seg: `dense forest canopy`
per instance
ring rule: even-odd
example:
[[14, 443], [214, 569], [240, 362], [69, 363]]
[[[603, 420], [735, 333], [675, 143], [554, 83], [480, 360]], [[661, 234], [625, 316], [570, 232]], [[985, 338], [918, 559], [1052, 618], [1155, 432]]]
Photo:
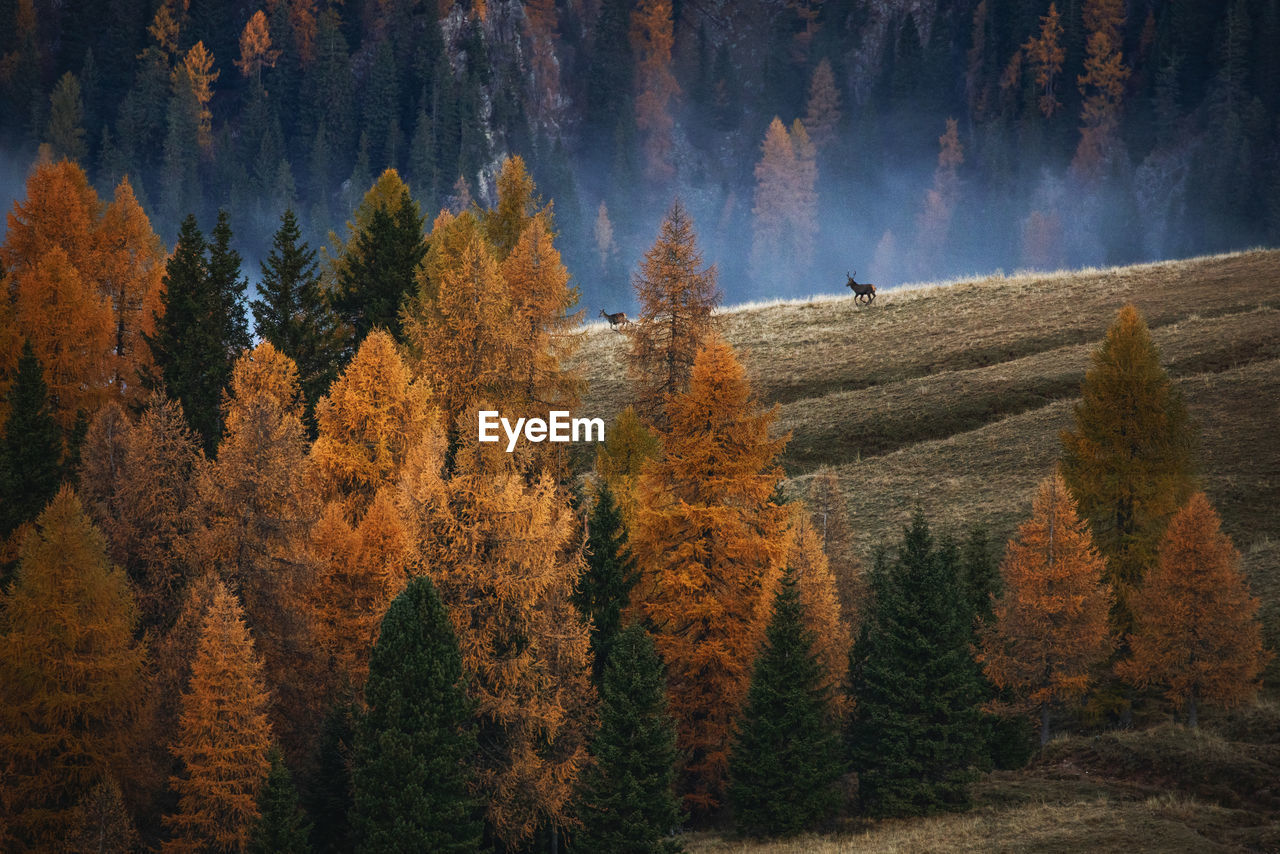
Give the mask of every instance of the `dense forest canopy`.
[[681, 196], [702, 234], [708, 261], [718, 264], [727, 301], [835, 290], [847, 270], [886, 285], [988, 269], [1114, 263], [1277, 242], [1280, 229], [1280, 0], [738, 0], [268, 0], [264, 3], [214, 0], [0, 0], [0, 198], [16, 198], [39, 147], [80, 161], [105, 197], [126, 174], [160, 236], [171, 246], [188, 212], [208, 230], [219, 208], [228, 210], [240, 251], [255, 269], [286, 206], [297, 210], [303, 237], [317, 247], [346, 220], [374, 179], [390, 166], [403, 175], [424, 213], [495, 199], [495, 176], [505, 155], [522, 154], [553, 211], [565, 260], [588, 307], [632, 308], [627, 279], [674, 196]]

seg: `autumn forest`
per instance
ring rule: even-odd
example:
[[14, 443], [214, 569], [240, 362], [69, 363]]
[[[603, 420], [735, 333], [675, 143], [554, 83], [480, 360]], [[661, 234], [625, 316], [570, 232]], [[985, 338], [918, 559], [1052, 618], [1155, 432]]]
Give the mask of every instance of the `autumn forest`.
[[[883, 287], [1004, 264], [1031, 269], [1134, 262], [1280, 241], [1280, 2], [1122, 0], [875, 2], [871, 0], [484, 0], [221, 3], [210, 0], [0, 1], [0, 189], [8, 193], [0, 272], [0, 850], [86, 852], [679, 852], [708, 835], [764, 840], [972, 810], [979, 780], [1035, 764], [1061, 735], [1142, 730], [1158, 720], [1194, 734], [1205, 716], [1255, 708], [1272, 655], [1240, 553], [1204, 483], [1200, 429], [1142, 311], [1131, 301], [1099, 323], [1057, 451], [1013, 533], [937, 525], [919, 506], [897, 536], [856, 553], [843, 473], [799, 467], [742, 345], [725, 334], [725, 302], [829, 292], [859, 262]], [[592, 334], [622, 353], [626, 400], [599, 443], [480, 442], [476, 413], [542, 419], [554, 410], [596, 416], [582, 343]]]

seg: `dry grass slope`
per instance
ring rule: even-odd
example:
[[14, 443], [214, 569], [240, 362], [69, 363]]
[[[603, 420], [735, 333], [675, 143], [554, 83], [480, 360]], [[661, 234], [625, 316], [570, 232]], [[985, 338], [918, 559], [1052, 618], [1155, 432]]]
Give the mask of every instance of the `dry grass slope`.
[[[1267, 644], [1280, 650], [1280, 251], [1258, 251], [1117, 269], [987, 278], [884, 293], [870, 309], [843, 297], [742, 307], [721, 312], [721, 331], [737, 349], [764, 401], [779, 404], [779, 426], [793, 436], [784, 457], [791, 493], [803, 495], [817, 466], [835, 466], [857, 533], [853, 557], [866, 565], [873, 546], [895, 539], [917, 504], [945, 532], [983, 524], [1002, 542], [1029, 511], [1032, 487], [1053, 468], [1089, 358], [1119, 307], [1131, 301], [1141, 310], [1201, 432], [1201, 479], [1241, 552], [1254, 591], [1262, 600]], [[1209, 722], [1223, 735], [1197, 735], [1178, 728], [1063, 740], [1027, 772], [989, 774], [977, 788], [978, 807], [968, 814], [854, 827], [835, 835], [762, 845], [698, 833], [685, 840], [693, 854], [788, 854], [792, 852], [1075, 851], [1280, 851], [1280, 781], [1280, 754], [1280, 712], [1265, 706]], [[590, 327], [579, 358], [591, 385], [583, 408], [610, 417], [627, 403], [626, 336]], [[1280, 659], [1267, 673], [1267, 694], [1275, 696], [1280, 676]]]

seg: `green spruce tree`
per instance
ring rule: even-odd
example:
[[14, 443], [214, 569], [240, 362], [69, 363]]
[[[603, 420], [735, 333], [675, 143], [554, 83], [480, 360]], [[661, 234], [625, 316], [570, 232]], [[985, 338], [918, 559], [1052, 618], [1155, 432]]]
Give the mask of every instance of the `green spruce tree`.
[[8, 537], [15, 529], [41, 512], [57, 492], [61, 479], [62, 436], [49, 402], [41, 364], [30, 343], [25, 341], [16, 374], [8, 395], [9, 417], [5, 423], [0, 454], [0, 542]]
[[155, 315], [155, 332], [145, 337], [155, 360], [155, 369], [143, 377], [144, 384], [154, 389], [164, 388], [168, 396], [179, 401], [189, 425], [200, 435], [205, 452], [213, 455], [222, 431], [221, 396], [230, 379], [235, 360], [249, 342], [243, 304], [245, 282], [240, 273], [240, 256], [230, 247], [231, 231], [225, 212], [220, 212], [212, 244], [207, 244], [194, 216], [189, 214], [181, 225], [178, 242], [167, 264], [161, 301], [164, 311]]
[[262, 263], [262, 280], [258, 290], [259, 297], [251, 305], [258, 335], [296, 362], [306, 407], [305, 416], [308, 424], [312, 424], [315, 404], [327, 390], [337, 372], [338, 342], [335, 319], [327, 304], [315, 260], [316, 253], [302, 238], [296, 217], [292, 209], [286, 209], [273, 239], [272, 249], [266, 261]]
[[641, 625], [633, 624], [619, 634], [609, 656], [601, 690], [601, 724], [590, 749], [596, 763], [583, 774], [579, 816], [583, 826], [570, 838], [572, 851], [624, 854], [676, 854], [683, 849], [672, 834], [681, 821], [680, 803], [674, 791], [677, 757], [675, 725], [667, 709], [666, 689], [662, 666], [651, 638]]
[[254, 829], [249, 850], [251, 854], [308, 854], [311, 850], [308, 839], [311, 828], [299, 806], [298, 795], [290, 773], [279, 750], [274, 748], [270, 755], [271, 766], [266, 781], [258, 795], [259, 820]]
[[631, 591], [639, 577], [627, 546], [627, 534], [622, 515], [609, 484], [602, 478], [597, 489], [596, 499], [587, 523], [586, 571], [582, 575], [574, 597], [575, 604], [583, 615], [590, 618], [594, 679], [599, 684], [614, 644], [622, 628], [622, 615], [628, 604]]
[[369, 331], [376, 327], [384, 328], [401, 341], [400, 308], [405, 296], [415, 288], [415, 273], [426, 252], [426, 244], [423, 238], [423, 218], [416, 203], [406, 188], [393, 207], [374, 206], [367, 228], [356, 234], [351, 248], [338, 266], [338, 290], [333, 302], [336, 310], [349, 329], [350, 337], [345, 348], [352, 355]]
[[354, 811], [352, 822], [357, 852], [431, 851], [436, 852], [475, 852], [480, 847], [481, 827], [477, 805], [468, 791], [468, 766], [476, 747], [464, 685], [461, 654], [447, 613], [429, 578], [422, 576], [413, 579], [387, 610], [371, 659], [365, 694], [369, 709], [358, 726], [353, 767]]
[[871, 576], [872, 604], [851, 657], [851, 680], [855, 709], [847, 736], [854, 769], [859, 774], [860, 798], [865, 809], [874, 815], [914, 815], [967, 806], [967, 785], [982, 748], [977, 705], [982, 696], [978, 668], [970, 653], [971, 617], [960, 582], [956, 549], [936, 547], [922, 512], [918, 510], [893, 555], [880, 551]]
[[823, 667], [814, 654], [815, 635], [805, 625], [805, 614], [794, 574], [789, 567], [782, 580], [775, 601], [764, 647], [756, 661], [744, 711], [738, 723], [731, 754], [729, 797], [739, 832], [759, 836], [789, 836], [811, 829], [830, 818], [839, 804], [838, 780], [842, 773], [839, 724], [825, 682]]

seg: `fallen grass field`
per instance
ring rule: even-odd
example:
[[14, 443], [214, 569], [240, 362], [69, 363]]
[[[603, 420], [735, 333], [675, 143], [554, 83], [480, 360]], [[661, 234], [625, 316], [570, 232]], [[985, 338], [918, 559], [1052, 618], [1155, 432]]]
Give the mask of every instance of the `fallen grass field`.
[[[778, 428], [792, 435], [783, 459], [790, 494], [803, 495], [817, 467], [835, 468], [856, 534], [846, 565], [867, 564], [873, 547], [896, 540], [915, 506], [922, 506], [937, 531], [962, 535], [969, 526], [982, 524], [1002, 543], [1029, 512], [1033, 487], [1054, 468], [1091, 353], [1120, 307], [1132, 301], [1147, 320], [1162, 357], [1200, 428], [1200, 479], [1239, 549], [1253, 590], [1263, 602], [1264, 635], [1270, 648], [1280, 651], [1280, 251], [1259, 251], [1107, 270], [1000, 276], [881, 293], [873, 307], [856, 306], [851, 297], [744, 307], [719, 313], [720, 331], [737, 350], [763, 402], [779, 404]], [[987, 778], [977, 787], [978, 806], [965, 815], [885, 823], [818, 838], [762, 846], [697, 834], [686, 841], [694, 854], [866, 851], [1280, 851], [1280, 724], [1255, 745], [1232, 733], [1241, 764], [1232, 774], [1252, 779], [1255, 759], [1277, 780], [1263, 798], [1230, 803], [1203, 789], [1147, 775], [1152, 784], [1135, 783], [1133, 767], [1098, 785], [1099, 772], [1073, 777], [1063, 770], [1080, 759]], [[609, 418], [627, 403], [626, 336], [591, 326], [577, 358], [590, 383], [584, 410]], [[1280, 696], [1280, 657], [1265, 676], [1265, 695]], [[1119, 763], [1123, 749], [1105, 755]]]

